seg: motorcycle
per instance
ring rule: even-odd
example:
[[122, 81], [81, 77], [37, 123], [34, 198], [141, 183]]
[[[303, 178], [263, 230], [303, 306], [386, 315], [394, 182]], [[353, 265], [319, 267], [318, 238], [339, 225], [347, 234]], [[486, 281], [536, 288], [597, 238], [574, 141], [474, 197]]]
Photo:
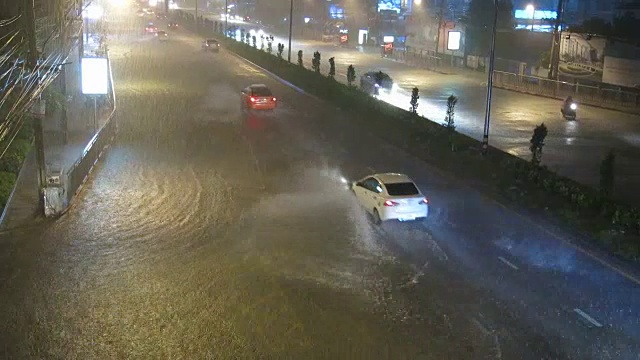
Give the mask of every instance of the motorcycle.
[[576, 119], [577, 111], [577, 104], [575, 103], [570, 103], [572, 104], [568, 104], [568, 106], [564, 106], [561, 110], [562, 116], [563, 114], [564, 119], [569, 120], [574, 120]]

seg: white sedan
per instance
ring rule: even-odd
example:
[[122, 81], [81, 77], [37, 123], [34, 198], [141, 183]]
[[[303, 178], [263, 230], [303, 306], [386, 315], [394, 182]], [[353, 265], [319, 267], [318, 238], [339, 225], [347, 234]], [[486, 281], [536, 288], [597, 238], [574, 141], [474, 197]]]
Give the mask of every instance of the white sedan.
[[420, 191], [416, 185], [407, 175], [395, 173], [384, 173], [371, 175], [352, 183], [351, 188], [360, 204], [372, 215], [376, 224], [389, 220], [406, 221], [427, 218], [429, 211], [429, 207], [428, 200]]

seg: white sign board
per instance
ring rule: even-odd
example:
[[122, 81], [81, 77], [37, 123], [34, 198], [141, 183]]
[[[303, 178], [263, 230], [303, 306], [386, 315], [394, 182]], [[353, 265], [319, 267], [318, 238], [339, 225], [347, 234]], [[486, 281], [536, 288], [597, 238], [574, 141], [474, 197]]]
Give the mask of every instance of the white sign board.
[[394, 41], [394, 36], [384, 36], [383, 38], [383, 42], [386, 43], [393, 43]]
[[461, 32], [457, 31], [449, 31], [448, 34], [448, 38], [447, 49], [450, 50], [460, 50], [461, 34]]
[[82, 58], [81, 65], [82, 89], [82, 93], [88, 95], [103, 95], [108, 94], [109, 81], [108, 62], [106, 58]]

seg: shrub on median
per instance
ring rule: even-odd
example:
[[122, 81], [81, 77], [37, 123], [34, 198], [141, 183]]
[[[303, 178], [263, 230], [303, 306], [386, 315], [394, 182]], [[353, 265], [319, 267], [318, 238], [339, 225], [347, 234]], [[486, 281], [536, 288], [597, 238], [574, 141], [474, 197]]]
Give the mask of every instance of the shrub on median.
[[25, 116], [22, 127], [11, 143], [9, 144], [9, 138], [0, 144], [0, 151], [4, 151], [8, 144], [7, 150], [0, 160], [0, 212], [2, 211], [15, 184], [19, 172], [25, 159], [31, 148], [32, 144], [32, 130], [29, 116]]
[[285, 60], [254, 49], [241, 43], [226, 38], [227, 45], [231, 50], [315, 95], [344, 108], [356, 109], [359, 119], [365, 120], [370, 129], [381, 134], [387, 139], [455, 174], [492, 186], [494, 190], [511, 199], [530, 207], [542, 209], [565, 221], [576, 225], [596, 235], [602, 245], [628, 258], [640, 259], [640, 212], [633, 207], [604, 199], [598, 191], [556, 174], [545, 168], [493, 148], [485, 158], [479, 155], [480, 143], [474, 139], [456, 132], [456, 153], [451, 153], [448, 133], [442, 125], [428, 121], [410, 112], [377, 100], [365, 93], [321, 75], [314, 71], [290, 63]]

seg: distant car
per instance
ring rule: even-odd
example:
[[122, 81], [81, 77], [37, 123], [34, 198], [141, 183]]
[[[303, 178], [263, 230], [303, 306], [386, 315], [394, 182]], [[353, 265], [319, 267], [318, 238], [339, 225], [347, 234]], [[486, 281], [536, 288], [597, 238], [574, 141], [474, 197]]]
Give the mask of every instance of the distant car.
[[142, 17], [146, 15], [146, 12], [142, 9], [141, 9], [136, 12], [137, 16]]
[[252, 84], [241, 91], [241, 107], [244, 109], [267, 110], [272, 110], [276, 108], [277, 104], [277, 99], [266, 85], [262, 84]]
[[154, 14], [154, 10], [153, 10], [149, 8], [145, 8], [143, 9], [146, 14], [150, 15]]
[[167, 14], [165, 13], [157, 13], [156, 16], [157, 19], [167, 19]]
[[408, 221], [427, 218], [429, 212], [429, 204], [428, 200], [421, 192], [416, 185], [407, 175], [396, 173], [383, 173], [368, 176], [358, 181], [352, 183], [351, 188], [361, 206], [372, 215], [376, 224], [389, 220]]
[[213, 39], [207, 39], [202, 42], [202, 49], [205, 51], [219, 52], [220, 48], [220, 44], [217, 40]]
[[178, 24], [177, 22], [169, 22], [168, 25], [168, 29], [173, 29], [173, 30], [177, 29], [179, 25]]
[[156, 31], [155, 35], [160, 41], [164, 41], [168, 40], [168, 33], [165, 31], [160, 30], [162, 31]]
[[145, 33], [153, 33], [157, 32], [158, 29], [157, 28], [154, 24], [153, 22], [149, 22], [146, 26], [145, 29]]
[[387, 74], [381, 71], [371, 71], [373, 72], [368, 72], [362, 75], [360, 81], [360, 88], [364, 91], [371, 94], [375, 94], [382, 90], [390, 93], [394, 86], [394, 83], [391, 77]]

